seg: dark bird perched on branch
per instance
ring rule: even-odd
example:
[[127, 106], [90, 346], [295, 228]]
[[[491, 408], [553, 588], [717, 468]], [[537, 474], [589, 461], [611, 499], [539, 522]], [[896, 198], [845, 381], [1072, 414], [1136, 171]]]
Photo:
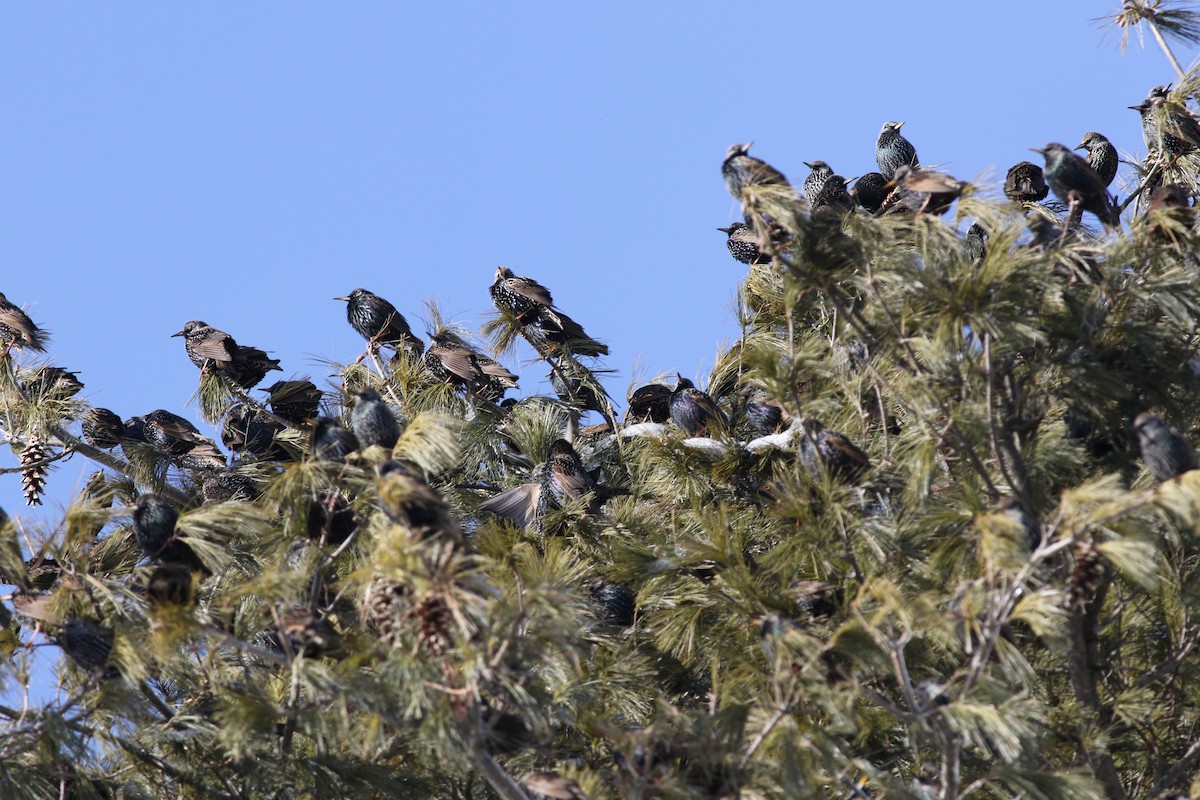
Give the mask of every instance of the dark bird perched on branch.
[[309, 499], [306, 516], [306, 533], [311, 540], [319, 540], [324, 535], [326, 543], [335, 546], [343, 544], [361, 523], [344, 496], [337, 492], [325, 490]]
[[1004, 193], [1007, 198], [1017, 203], [1039, 203], [1049, 195], [1049, 188], [1045, 180], [1043, 169], [1032, 162], [1022, 161], [1010, 168], [1007, 173], [1004, 188]]
[[876, 159], [879, 170], [886, 180], [894, 180], [896, 171], [902, 166], [908, 166], [914, 168], [919, 168], [919, 160], [914, 146], [900, 133], [900, 129], [906, 123], [889, 121], [883, 124], [876, 143]]
[[1164, 481], [1198, 468], [1196, 456], [1193, 447], [1181, 434], [1158, 417], [1148, 412], [1143, 412], [1133, 420], [1133, 429], [1137, 436], [1143, 461], [1156, 481]]
[[1183, 232], [1191, 230], [1194, 220], [1193, 210], [1189, 205], [1190, 195], [1187, 189], [1177, 184], [1166, 184], [1154, 188], [1150, 193], [1144, 222], [1148, 223], [1147, 232], [1154, 237], [1173, 239]]
[[798, 437], [797, 450], [800, 461], [814, 478], [819, 478], [824, 469], [831, 474], [851, 482], [856, 481], [871, 465], [869, 457], [843, 434], [828, 428], [818, 420], [809, 418], [803, 421], [803, 435]]
[[851, 193], [858, 205], [873, 214], [879, 211], [888, 195], [887, 180], [880, 172], [869, 172], [858, 178]]
[[976, 220], [969, 228], [964, 238], [964, 252], [969, 262], [975, 266], [980, 266], [986, 258], [990, 236], [986, 229]]
[[431, 343], [424, 356], [424, 362], [428, 370], [435, 378], [467, 389], [470, 393], [491, 401], [498, 400], [508, 388], [517, 388], [517, 377], [494, 360], [470, 347], [448, 330], [436, 334], [430, 333]]
[[730, 255], [738, 261], [745, 264], [769, 264], [773, 260], [770, 256], [761, 252], [758, 239], [750, 226], [743, 222], [735, 222], [731, 226], [716, 229], [727, 234], [727, 247]]
[[232, 406], [228, 411], [221, 430], [221, 442], [231, 451], [240, 455], [248, 454], [266, 460], [278, 461], [288, 459], [288, 453], [274, 438], [286, 428], [276, 420], [262, 417], [256, 410], [241, 403]]
[[114, 630], [89, 619], [71, 619], [64, 621], [57, 636], [57, 641], [63, 652], [81, 669], [89, 673], [96, 673], [104, 670], [113, 646], [114, 638]]
[[85, 388], [83, 383], [77, 377], [79, 373], [55, 366], [45, 366], [40, 368], [23, 384], [22, 388], [25, 394], [30, 397], [51, 397], [58, 400], [65, 400], [77, 394]]
[[609, 581], [603, 578], [595, 578], [588, 586], [589, 593], [598, 606], [600, 620], [624, 628], [634, 624], [636, 609], [636, 596], [627, 586]]
[[1138, 111], [1141, 116], [1144, 140], [1148, 148], [1153, 148], [1174, 157], [1195, 151], [1200, 145], [1200, 125], [1183, 106], [1168, 99], [1168, 87], [1154, 87], [1143, 102], [1128, 108]]
[[178, 511], [164, 499], [154, 493], [145, 493], [138, 497], [132, 515], [134, 538], [146, 557], [153, 562], [181, 564], [193, 569], [204, 569], [203, 564], [189, 545], [176, 536], [176, 527], [178, 519]]
[[108, 409], [100, 407], [95, 407], [85, 412], [81, 419], [81, 427], [84, 440], [89, 444], [99, 449], [110, 449], [117, 446], [125, 436], [125, 425], [117, 414]]
[[816, 214], [823, 212], [840, 215], [853, 209], [856, 203], [846, 188], [846, 181], [842, 176], [834, 174], [828, 177], [821, 186], [817, 189], [811, 202], [812, 212]]
[[157, 409], [143, 416], [131, 417], [125, 424], [125, 440], [145, 443], [158, 453], [174, 458], [184, 457], [197, 451], [204, 460], [219, 460], [218, 466], [224, 466], [224, 459], [214, 441], [202, 435], [189, 420], [162, 409]]
[[780, 172], [762, 160], [749, 155], [748, 151], [753, 141], [742, 144], [733, 144], [727, 150], [722, 167], [722, 175], [726, 185], [735, 200], [742, 201], [744, 189], [751, 186], [772, 185], [790, 187], [786, 177]]
[[903, 207], [915, 213], [927, 213], [937, 215], [944, 213], [962, 193], [966, 184], [942, 173], [931, 170], [915, 169], [907, 165], [902, 165], [896, 169], [893, 180], [888, 184], [895, 187], [901, 203]]
[[355, 434], [345, 428], [337, 418], [329, 417], [318, 417], [315, 423], [310, 452], [317, 460], [343, 463], [347, 456], [359, 449], [359, 443]]
[[783, 427], [788, 416], [780, 403], [763, 392], [755, 392], [746, 402], [744, 410], [745, 416], [755, 434], [763, 436], [779, 432]]
[[376, 486], [379, 505], [390, 520], [409, 529], [419, 541], [436, 535], [457, 543], [463, 542], [463, 532], [444, 497], [414, 471], [400, 461], [390, 460], [379, 465]]
[[651, 383], [638, 388], [628, 398], [626, 417], [641, 422], [665, 423], [671, 418], [670, 405], [672, 390], [666, 386], [656, 383]]
[[611, 494], [598, 484], [584, 467], [578, 454], [570, 443], [563, 439], [557, 439], [551, 445], [548, 452], [545, 471], [542, 476], [542, 489], [540, 497], [539, 517], [549, 502], [561, 508], [589, 493], [593, 495], [588, 505], [587, 513], [592, 514], [597, 513], [603, 503]]
[[351, 412], [351, 425], [360, 445], [365, 448], [374, 445], [378, 445], [389, 450], [395, 447], [401, 432], [400, 426], [395, 415], [376, 390], [369, 388], [365, 388], [357, 393], [354, 407]]
[[677, 385], [670, 395], [669, 410], [671, 421], [689, 436], [724, 434], [728, 429], [728, 419], [725, 414], [708, 394], [696, 388], [691, 380], [677, 374]]
[[1115, 177], [1119, 164], [1119, 155], [1116, 149], [1104, 135], [1094, 131], [1085, 133], [1081, 142], [1075, 149], [1083, 149], [1087, 151], [1086, 161], [1096, 172], [1101, 179], [1105, 187], [1109, 186]]
[[261, 381], [268, 371], [280, 369], [279, 360], [269, 358], [266, 352], [258, 348], [239, 345], [232, 336], [199, 320], [193, 320], [186, 323], [183, 328], [171, 337], [184, 337], [185, 350], [190, 360], [201, 369], [209, 368], [242, 388], [249, 389]]
[[0, 342], [5, 343], [5, 348], [0, 357], [7, 355], [14, 346], [37, 351], [44, 352], [48, 337], [47, 332], [38, 327], [23, 310], [9, 301], [4, 294], [0, 292]]
[[811, 171], [805, 179], [803, 186], [803, 194], [810, 205], [815, 205], [816, 199], [828, 179], [834, 176], [834, 172], [828, 163], [822, 160], [811, 162], [803, 162]]
[[604, 414], [608, 405], [606, 393], [593, 374], [574, 359], [563, 358], [549, 374], [551, 385], [559, 399], [568, 405], [581, 411], [592, 410]]
[[349, 295], [333, 299], [347, 302], [347, 318], [352, 328], [367, 340], [369, 352], [374, 352], [381, 346], [388, 346], [394, 349], [403, 348], [413, 356], [419, 356], [424, 350], [424, 344], [413, 334], [407, 321], [389, 301], [362, 288], [356, 288]]
[[259, 390], [268, 393], [267, 402], [272, 413], [295, 426], [308, 424], [316, 416], [323, 393], [308, 379], [278, 381], [270, 386]]
[[1101, 178], [1087, 162], [1060, 143], [1051, 143], [1042, 148], [1031, 148], [1044, 156], [1046, 165], [1044, 172], [1046, 180], [1056, 197], [1068, 204], [1071, 210], [1069, 220], [1077, 221], [1084, 210], [1093, 213], [1109, 231], [1119, 227], [1119, 218]]
[[566, 347], [576, 354], [585, 355], [604, 355], [608, 353], [608, 347], [590, 338], [580, 325], [567, 315], [554, 307], [553, 299], [549, 290], [532, 278], [515, 275], [510, 268], [502, 266], [497, 268], [495, 279], [489, 290], [493, 303], [496, 308], [522, 326], [532, 339]]

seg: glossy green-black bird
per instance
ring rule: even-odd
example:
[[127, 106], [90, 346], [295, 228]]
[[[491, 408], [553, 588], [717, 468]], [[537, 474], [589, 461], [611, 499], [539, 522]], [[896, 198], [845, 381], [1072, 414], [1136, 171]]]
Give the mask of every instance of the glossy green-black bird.
[[460, 544], [463, 540], [463, 532], [444, 497], [413, 470], [399, 461], [389, 460], [378, 466], [376, 485], [379, 506], [390, 520], [409, 529], [417, 540], [439, 536]]
[[785, 176], [779, 171], [760, 159], [749, 155], [748, 151], [753, 141], [742, 144], [733, 144], [727, 150], [722, 166], [722, 173], [726, 186], [735, 200], [742, 201], [744, 188], [761, 185], [790, 186]]
[[876, 159], [879, 170], [886, 180], [894, 180], [896, 171], [900, 166], [908, 166], [914, 168], [919, 168], [919, 160], [914, 146], [900, 133], [900, 129], [906, 123], [889, 121], [883, 124], [876, 143]]
[[1032, 148], [1044, 156], [1046, 166], [1044, 170], [1046, 181], [1056, 197], [1070, 206], [1073, 215], [1087, 211], [1095, 215], [1109, 231], [1119, 227], [1119, 217], [1106, 190], [1103, 180], [1085, 160], [1060, 143], [1053, 142], [1042, 148]]
[[5, 347], [2, 356], [7, 354], [14, 346], [35, 351], [44, 352], [48, 336], [47, 332], [37, 326], [23, 310], [8, 300], [3, 293], [0, 293], [0, 341]]
[[709, 395], [695, 387], [691, 380], [677, 374], [677, 386], [671, 393], [669, 404], [670, 420], [689, 436], [702, 436], [721, 435], [728, 431], [728, 418]]

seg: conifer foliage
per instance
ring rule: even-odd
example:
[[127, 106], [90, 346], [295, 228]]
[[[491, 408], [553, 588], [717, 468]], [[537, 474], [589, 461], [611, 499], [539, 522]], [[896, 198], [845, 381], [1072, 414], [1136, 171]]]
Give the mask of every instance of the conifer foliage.
[[[0, 424], [28, 494], [36, 497], [67, 454], [90, 458], [102, 467], [50, 531], [0, 513], [0, 575], [14, 590], [0, 605], [3, 687], [11, 698], [30, 682], [34, 654], [56, 651], [63, 692], [42, 702], [0, 704], [0, 797], [624, 798], [1015, 797], [1059, 800], [1196, 795], [1200, 756], [1200, 476], [1192, 450], [1200, 423], [1200, 233], [1191, 210], [1200, 155], [1150, 150], [1112, 234], [1083, 228], [1076, 197], [1013, 200], [960, 182], [946, 205], [896, 195], [871, 212], [839, 202], [814, 208], [777, 170], [735, 146], [725, 177], [745, 213], [738, 235], [756, 248], [740, 288], [743, 336], [722, 354], [704, 387], [673, 374], [636, 391], [622, 420], [601, 381], [604, 346], [554, 307], [541, 284], [501, 268], [492, 287], [498, 310], [479, 336], [444, 324], [433, 307], [428, 347], [407, 328], [390, 341], [369, 325], [366, 352], [336, 366], [325, 392], [301, 376], [272, 385], [266, 405], [249, 394], [257, 381], [202, 360], [195, 405], [232, 454], [164, 409], [121, 419], [67, 392], [31, 390], [32, 329], [0, 326]], [[1160, 41], [1200, 34], [1194, 13], [1127, 0], [1116, 23], [1152, 26]], [[517, 352], [544, 360], [557, 395], [520, 397], [503, 363]], [[1200, 88], [1200, 73], [1188, 73], [1166, 92], [1177, 110]], [[1152, 191], [1167, 185], [1176, 202], [1154, 204]], [[276, 362], [255, 350], [262, 375]]]

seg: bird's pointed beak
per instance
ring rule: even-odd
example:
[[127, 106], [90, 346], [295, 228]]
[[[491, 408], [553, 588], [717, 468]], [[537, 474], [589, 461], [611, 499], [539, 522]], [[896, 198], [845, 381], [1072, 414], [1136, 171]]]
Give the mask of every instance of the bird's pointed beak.
[[808, 162], [802, 162], [803, 165], [811, 169], [814, 169], [813, 164], [812, 164]]
[[753, 146], [754, 142], [754, 140], [750, 140], [745, 143], [742, 146], [744, 150], [748, 150]]
[[1046, 151], [1044, 148], [1038, 148], [1034, 147], [1036, 148], [1030, 148], [1031, 151], [1039, 153], [1044, 155]]
[[182, 330], [176, 333], [172, 334], [171, 333], [171, 338], [180, 337], [180, 336], [184, 336], [186, 335], [185, 331]]
[[861, 176], [856, 176], [856, 177], [844, 180], [844, 185], [848, 187], [853, 183], [857, 181]]
[[902, 121], [897, 123], [895, 127], [898, 130], [903, 127], [906, 123], [905, 121]]
[[344, 301], [348, 302], [350, 300], [349, 296], [345, 296], [341, 297], [337, 297], [333, 298], [335, 301]]
[[1086, 145], [1082, 143], [1072, 148], [1075, 150], [1080, 150], [1085, 149]]
[[728, 227], [718, 227], [717, 230], [721, 232], [729, 233], [733, 230], [732, 226]]
[[1126, 107], [1131, 110], [1135, 110], [1140, 112], [1143, 108], [1139, 105], [1140, 106], [1134, 106]]

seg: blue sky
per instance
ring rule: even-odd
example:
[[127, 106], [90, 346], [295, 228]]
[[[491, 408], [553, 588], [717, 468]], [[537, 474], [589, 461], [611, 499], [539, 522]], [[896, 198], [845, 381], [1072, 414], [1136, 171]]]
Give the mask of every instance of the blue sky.
[[[422, 331], [423, 300], [432, 297], [451, 320], [476, 328], [491, 309], [487, 288], [500, 263], [546, 284], [563, 309], [611, 347], [609, 391], [621, 399], [638, 364], [643, 378], [667, 370], [703, 379], [720, 343], [738, 336], [732, 301], [745, 268], [728, 257], [719, 227], [738, 217], [718, 173], [726, 146], [754, 138], [754, 151], [799, 183], [807, 172], [801, 162], [824, 159], [847, 178], [874, 169], [873, 143], [884, 120], [902, 120], [923, 161], [963, 178], [1002, 181], [1005, 170], [1051, 140], [1075, 145], [1086, 130], [1101, 130], [1124, 152], [1143, 153], [1138, 115], [1126, 108], [1175, 76], [1154, 43], [1119, 53], [1117, 33], [1104, 34], [1092, 18], [1119, 10], [1119, 2], [1009, 0], [1003, 3], [646, 3], [402, 4], [396, 3], [8, 4], [0, 14], [0, 97], [6, 120], [0, 128], [0, 252], [5, 264], [0, 289], [53, 333], [51, 359], [80, 373], [89, 399], [126, 417], [162, 407], [196, 418], [187, 404], [198, 375], [173, 332], [197, 317], [281, 358], [285, 373], [327, 378], [317, 359], [353, 360], [364, 346], [333, 298], [361, 285], [388, 298]], [[509, 362], [527, 392], [549, 392], [543, 366]], [[0, 476], [0, 504], [12, 513], [22, 509], [18, 475]], [[51, 495], [90, 469], [78, 459], [52, 475]], [[1186, 65], [1195, 52], [1176, 50]]]

